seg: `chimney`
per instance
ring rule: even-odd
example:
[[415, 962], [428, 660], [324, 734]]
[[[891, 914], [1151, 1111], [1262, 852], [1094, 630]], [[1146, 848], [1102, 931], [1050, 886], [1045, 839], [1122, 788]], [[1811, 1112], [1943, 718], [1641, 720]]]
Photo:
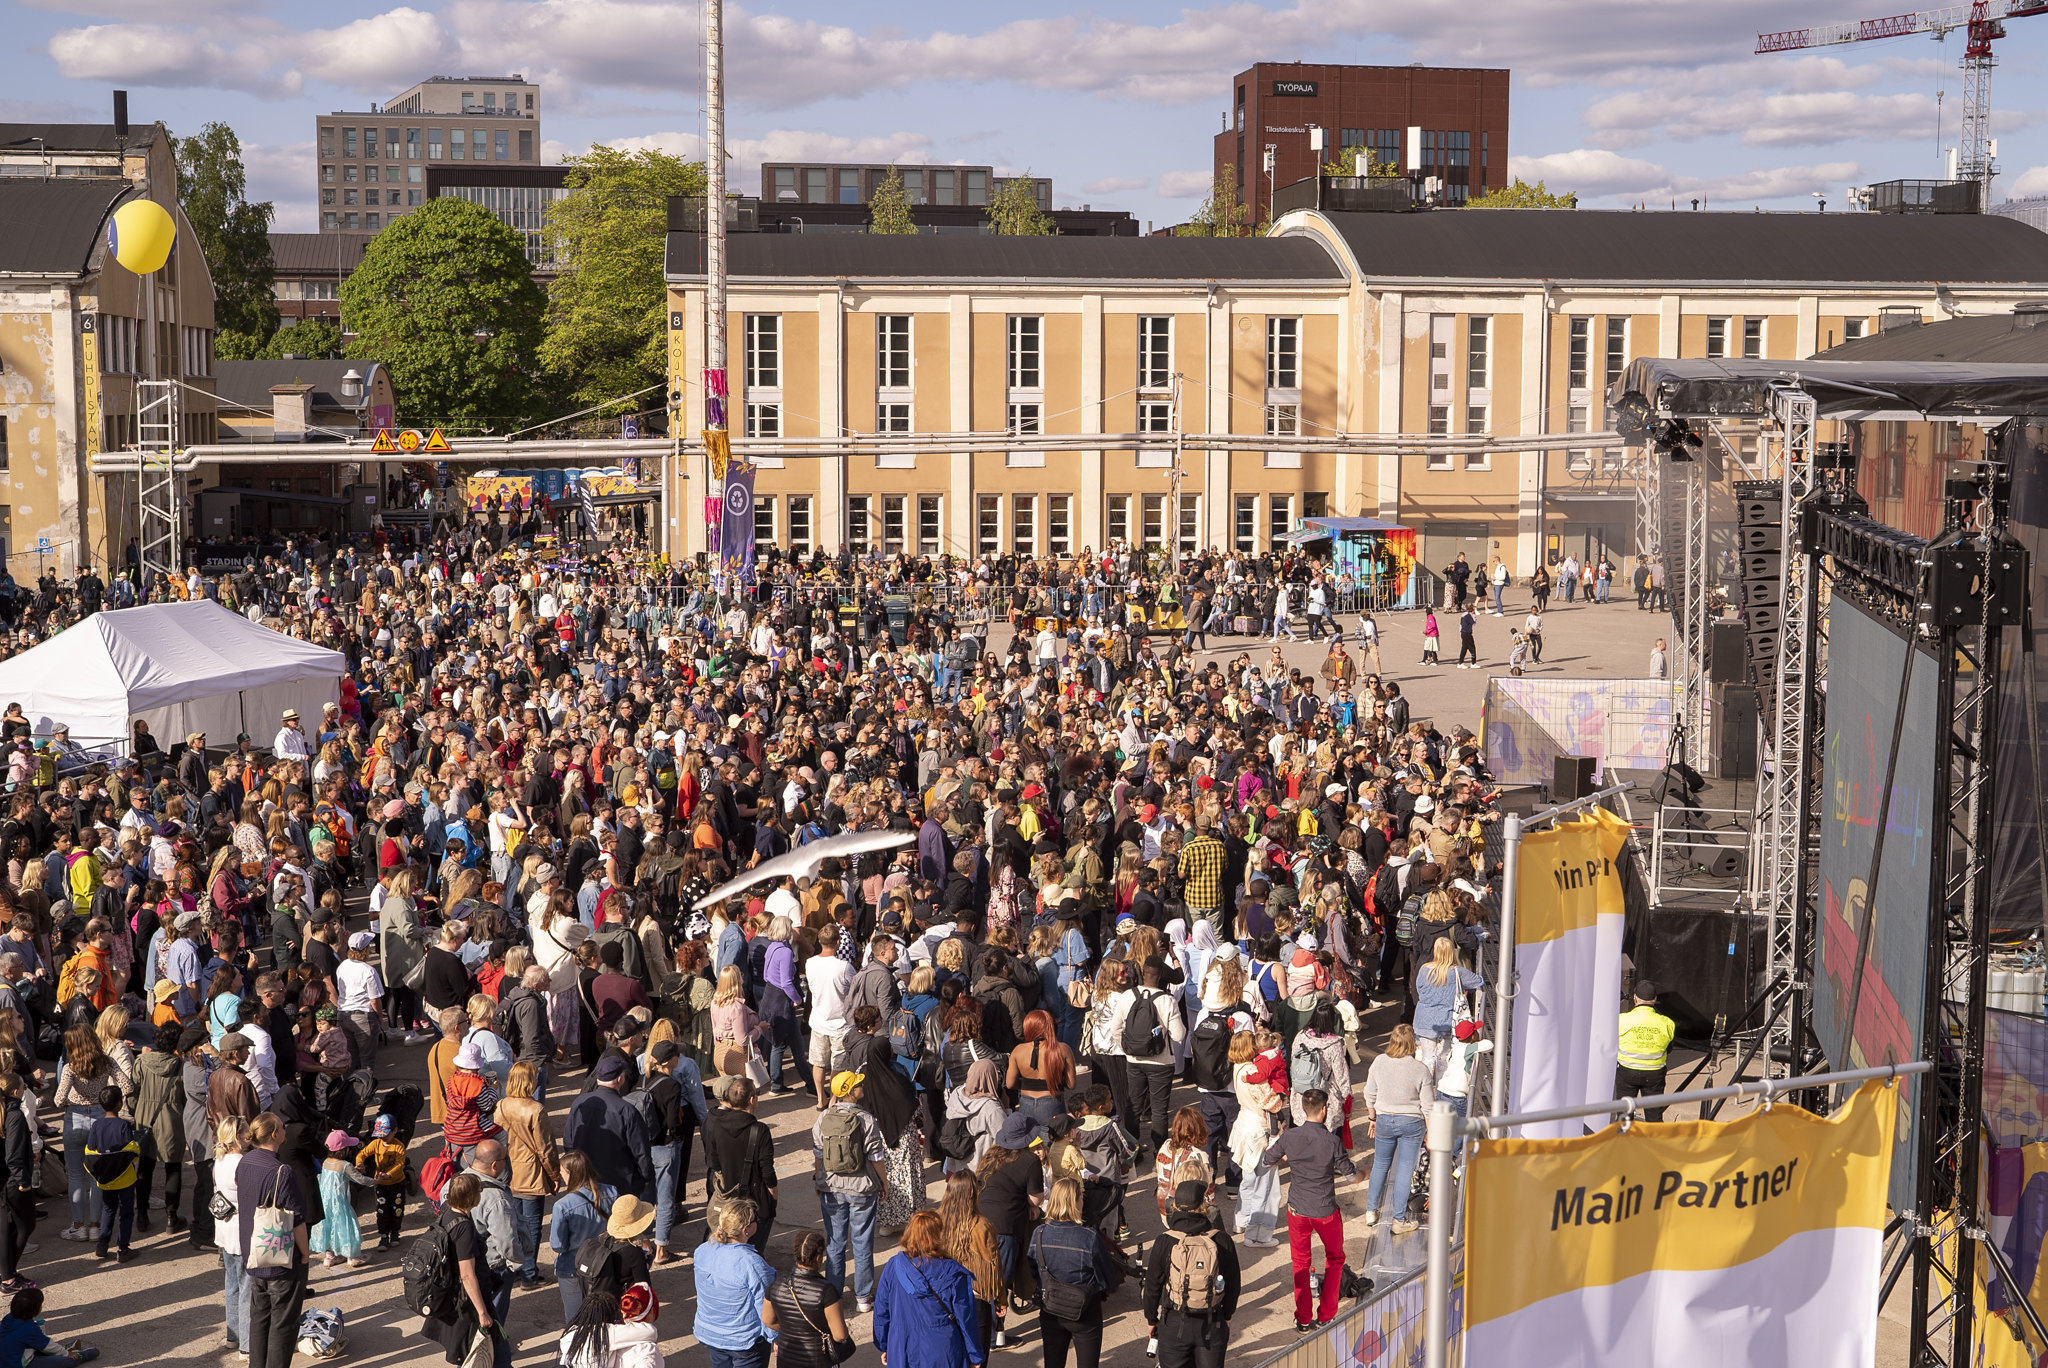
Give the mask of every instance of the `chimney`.
[[113, 122], [115, 131], [118, 137], [125, 138], [129, 132], [128, 96], [126, 90], [114, 90], [113, 95]]
[[309, 383], [292, 383], [272, 386], [269, 392], [273, 395], [274, 415], [273, 442], [305, 442], [311, 415], [311, 396], [316, 386]]

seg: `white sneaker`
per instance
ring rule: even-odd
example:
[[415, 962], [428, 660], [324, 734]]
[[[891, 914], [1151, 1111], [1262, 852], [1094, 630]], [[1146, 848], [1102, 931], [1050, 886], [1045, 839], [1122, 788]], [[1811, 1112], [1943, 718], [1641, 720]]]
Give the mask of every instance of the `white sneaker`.
[[166, 1204], [164, 1198], [160, 1195], [153, 1195], [149, 1200], [148, 1207], [152, 1210], [161, 1210], [165, 1208]]
[[1376, 1227], [1380, 1221], [1380, 1214], [1376, 1209], [1365, 1213], [1365, 1222], [1368, 1228]]

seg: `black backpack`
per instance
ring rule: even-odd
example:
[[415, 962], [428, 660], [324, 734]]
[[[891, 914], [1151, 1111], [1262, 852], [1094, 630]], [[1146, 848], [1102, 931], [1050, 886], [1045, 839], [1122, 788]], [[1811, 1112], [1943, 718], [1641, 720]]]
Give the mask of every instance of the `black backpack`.
[[959, 1117], [948, 1117], [942, 1124], [937, 1137], [937, 1145], [942, 1154], [956, 1161], [965, 1162], [973, 1159], [976, 1143], [966, 1119]]
[[1231, 1088], [1231, 1069], [1229, 1058], [1231, 1032], [1227, 1015], [1212, 1013], [1197, 1026], [1191, 1036], [1190, 1075], [1197, 1089], [1212, 1092], [1221, 1092]]
[[1150, 989], [1137, 989], [1123, 1025], [1120, 1043], [1124, 1054], [1129, 1058], [1148, 1059], [1163, 1052], [1165, 1047], [1165, 1033], [1160, 1024], [1156, 1003], [1159, 994]]
[[1394, 936], [1397, 942], [1404, 946], [1413, 946], [1416, 928], [1424, 902], [1424, 894], [1418, 893], [1409, 896], [1400, 906], [1394, 925]]
[[451, 1237], [445, 1220], [437, 1220], [407, 1245], [401, 1264], [403, 1301], [410, 1311], [429, 1319], [447, 1320], [452, 1310], [458, 1282]]
[[924, 1036], [921, 1022], [914, 1011], [906, 1007], [897, 1010], [890, 1018], [888, 1036], [892, 1050], [897, 1057], [915, 1062], [922, 1057]]

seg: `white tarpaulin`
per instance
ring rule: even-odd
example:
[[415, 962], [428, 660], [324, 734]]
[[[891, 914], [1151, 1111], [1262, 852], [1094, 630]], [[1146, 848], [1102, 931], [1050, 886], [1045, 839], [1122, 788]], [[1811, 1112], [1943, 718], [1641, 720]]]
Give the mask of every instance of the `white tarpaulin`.
[[27, 652], [0, 663], [0, 706], [18, 701], [39, 736], [68, 723], [73, 741], [89, 749], [114, 744], [125, 750], [133, 719], [143, 718], [166, 751], [194, 731], [206, 733], [210, 747], [229, 746], [242, 731], [267, 748], [287, 707], [302, 713], [309, 734], [316, 731], [323, 703], [337, 699], [347, 659], [340, 653], [273, 631], [206, 600], [100, 612]]

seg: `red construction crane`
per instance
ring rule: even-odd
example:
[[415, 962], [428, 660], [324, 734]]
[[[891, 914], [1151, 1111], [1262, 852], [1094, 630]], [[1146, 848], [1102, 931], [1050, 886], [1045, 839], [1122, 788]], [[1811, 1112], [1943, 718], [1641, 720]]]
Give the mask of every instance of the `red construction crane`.
[[2048, 12], [2048, 0], [1976, 0], [1969, 4], [1869, 20], [1837, 23], [1759, 35], [1755, 52], [1762, 54], [1927, 33], [1939, 40], [1957, 28], [1965, 29], [1968, 40], [1961, 59], [1963, 75], [1963, 109], [1958, 172], [1960, 178], [1980, 181], [1987, 194], [1994, 169], [1990, 146], [1989, 111], [1990, 74], [1994, 64], [1992, 43], [2006, 34], [2002, 20]]

